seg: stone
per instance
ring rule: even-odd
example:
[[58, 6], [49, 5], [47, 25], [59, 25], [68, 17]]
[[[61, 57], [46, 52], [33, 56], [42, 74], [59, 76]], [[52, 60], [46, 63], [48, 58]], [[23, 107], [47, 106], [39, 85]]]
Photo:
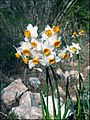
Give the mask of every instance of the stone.
[[70, 65], [71, 66], [77, 66], [77, 62], [72, 62], [71, 60]]
[[30, 93], [31, 95], [31, 106], [34, 106], [39, 107], [40, 103], [40, 93]]
[[56, 73], [60, 79], [64, 79], [64, 75], [63, 71], [59, 68], [57, 68]]
[[[51, 116], [53, 116], [53, 109], [52, 96], [48, 96], [48, 109]], [[64, 103], [60, 101], [60, 105], [62, 106], [61, 109], [61, 118], [62, 120], [65, 110], [65, 104]], [[56, 110], [56, 115], [58, 115], [58, 99], [54, 97], [55, 108]], [[68, 111], [66, 115], [66, 118], [72, 114], [72, 112], [69, 108]], [[44, 97], [45, 104], [47, 107], [47, 97]]]
[[14, 112], [14, 114], [15, 112], [18, 117], [18, 119], [41, 119], [42, 117], [42, 113], [41, 108], [34, 107], [28, 108], [30, 107], [19, 106], [17, 107], [13, 107], [10, 113]]
[[10, 84], [10, 85], [3, 89], [2, 88], [1, 94], [1, 98], [6, 105], [11, 105], [15, 102], [16, 98], [19, 98], [21, 94], [22, 95], [28, 88], [23, 84], [21, 79], [18, 79], [16, 80]]
[[29, 84], [33, 87], [37, 88], [37, 85], [40, 85], [41, 83], [38, 78], [34, 77], [29, 77], [28, 81], [28, 85]]
[[88, 66], [84, 69], [87, 71], [90, 70], [90, 66]]
[[31, 117], [30, 112], [31, 114], [31, 109], [27, 107], [21, 106], [16, 106], [18, 107], [13, 107], [11, 111], [9, 112], [11, 113], [15, 113], [17, 115], [18, 119], [30, 119]]
[[42, 117], [42, 112], [41, 108], [33, 107], [31, 109], [31, 119], [41, 119]]
[[[68, 76], [69, 78], [73, 78], [78, 79], [79, 75], [78, 77], [78, 71], [76, 70], [71, 70], [68, 72], [67, 70], [64, 75], [66, 79]], [[81, 76], [84, 81], [85, 79], [83, 73], [80, 73]]]
[[19, 105], [22, 105], [28, 107], [34, 106], [39, 107], [40, 103], [40, 93], [33, 93], [29, 91], [25, 92], [21, 97], [19, 103]]
[[[64, 97], [66, 94], [64, 90], [63, 91], [62, 87], [58, 86], [58, 89], [61, 96]], [[57, 97], [57, 90], [55, 88], [55, 94]]]
[[22, 95], [20, 99], [19, 104], [20, 106], [24, 105], [22, 106], [29, 107], [30, 109], [31, 105], [31, 94], [30, 96], [31, 92], [29, 91], [26, 92]]
[[77, 100], [76, 96], [71, 96], [72, 100], [72, 101], [76, 103], [77, 101]]

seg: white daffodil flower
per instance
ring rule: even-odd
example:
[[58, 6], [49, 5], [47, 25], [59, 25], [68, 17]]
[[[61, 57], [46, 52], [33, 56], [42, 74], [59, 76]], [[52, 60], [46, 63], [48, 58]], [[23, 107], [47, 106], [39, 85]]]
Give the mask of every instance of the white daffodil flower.
[[23, 49], [26, 48], [30, 49], [31, 47], [30, 42], [20, 42], [20, 44]]
[[35, 38], [31, 39], [31, 42], [30, 43], [33, 49], [36, 50], [40, 51], [41, 49], [41, 44], [43, 44], [36, 39]]
[[30, 40], [26, 37], [24, 38], [25, 42], [29, 42]]
[[47, 56], [43, 55], [42, 56], [41, 60], [40, 58], [39, 60], [40, 64], [44, 65], [42, 66], [46, 66], [53, 65], [55, 62], [55, 58], [54, 53], [51, 54]]
[[39, 59], [40, 64], [44, 66], [49, 65], [48, 60], [47, 62], [46, 56], [43, 55], [42, 58]]
[[38, 64], [39, 64], [39, 62], [38, 58], [34, 57], [36, 58], [30, 59], [28, 64], [30, 69], [31, 69]]
[[30, 24], [27, 26], [27, 30], [24, 31], [24, 33], [25, 37], [29, 38], [29, 37], [33, 38], [37, 38], [38, 34], [37, 32], [38, 28], [39, 27], [35, 26], [33, 28], [32, 24]]
[[[73, 53], [78, 54], [81, 49], [79, 45], [79, 44], [72, 43], [71, 47], [70, 45], [69, 47], [68, 44], [66, 48], [63, 48], [59, 46], [63, 43], [61, 43], [61, 36], [57, 34], [61, 31], [60, 30], [59, 26], [54, 26], [51, 28], [48, 24], [45, 28], [45, 29], [40, 36], [42, 37], [38, 39], [37, 40], [38, 34], [37, 32], [38, 28], [39, 27], [35, 26], [33, 28], [32, 24], [30, 24], [26, 27], [28, 28], [24, 31], [25, 39], [24, 37], [25, 42], [20, 42], [20, 44], [21, 46], [17, 48], [15, 46], [15, 48], [17, 52], [16, 54], [15, 54], [17, 58], [18, 58], [22, 57], [23, 61], [25, 64], [29, 64], [29, 68], [31, 69], [32, 68], [38, 64], [40, 63], [41, 65], [45, 66], [54, 65], [52, 64], [57, 63], [61, 61], [61, 60], [63, 61], [67, 59], [68, 57], [72, 57]], [[75, 37], [81, 34], [82, 35], [84, 34], [84, 30], [81, 30], [79, 34], [76, 33], [78, 32], [73, 32], [72, 38], [73, 37]]]
[[30, 59], [28, 64], [30, 69], [32, 69], [35, 65], [32, 61], [32, 59], [31, 61]]
[[78, 42], [76, 45], [75, 43], [71, 43], [73, 44], [70, 46], [72, 54], [73, 53], [79, 54], [79, 52], [81, 49]]
[[17, 53], [16, 51], [15, 55], [19, 60], [20, 58], [21, 56], [22, 58], [21, 49], [20, 47], [16, 48], [15, 46], [12, 46], [16, 49]]
[[41, 47], [42, 49], [42, 53], [47, 56], [51, 54], [51, 53], [54, 49], [54, 46], [49, 43], [49, 41], [47, 42], [46, 40], [44, 43], [43, 42]]
[[75, 38], [79, 36], [77, 32], [76, 31], [72, 33], [72, 37], [70, 38]]
[[20, 42], [20, 46], [21, 45], [19, 49], [21, 50], [19, 51], [23, 53], [22, 54], [26, 56], [30, 55], [30, 53], [31, 47], [30, 42]]
[[66, 50], [67, 48], [67, 53], [71, 59], [73, 55], [70, 45], [69, 47], [68, 44]]
[[57, 48], [58, 47], [60, 46], [60, 40], [61, 42], [60, 36], [58, 39], [57, 34], [54, 34], [46, 40], [47, 43]]
[[16, 49], [17, 53], [19, 53], [21, 56], [21, 52], [20, 47], [17, 47], [17, 49], [14, 45], [13, 47]]
[[55, 56], [55, 62], [57, 63], [61, 61], [61, 58], [59, 56]]
[[44, 71], [40, 68], [32, 68], [34, 69], [40, 71], [38, 72], [42, 72]]
[[41, 51], [38, 51], [34, 49], [33, 48], [30, 52], [32, 58], [34, 58], [34, 57], [38, 58], [38, 59], [42, 57], [42, 55]]
[[83, 36], [85, 32], [82, 28], [79, 32], [79, 35], [82, 36]]
[[60, 57], [60, 59], [65, 60], [68, 58], [68, 54], [67, 53], [66, 54], [67, 50], [65, 47], [64, 49], [59, 51], [58, 53], [58, 57]]
[[45, 40], [52, 36], [53, 35], [53, 31], [51, 27], [48, 25], [45, 27], [45, 31], [42, 32], [42, 39]]

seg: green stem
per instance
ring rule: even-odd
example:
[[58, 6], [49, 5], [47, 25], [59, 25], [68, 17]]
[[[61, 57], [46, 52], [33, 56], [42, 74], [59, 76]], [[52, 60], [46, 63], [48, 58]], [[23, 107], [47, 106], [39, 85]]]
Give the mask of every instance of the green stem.
[[54, 94], [53, 87], [51, 81], [50, 75], [49, 74], [49, 70], [48, 72], [48, 77], [50, 85], [51, 95], [52, 93], [52, 99], [53, 107], [53, 111], [54, 119], [56, 119], [56, 112], [54, 99]]
[[47, 104], [47, 112], [46, 115], [48, 119], [48, 67], [46, 67], [46, 92]]
[[78, 96], [78, 120], [80, 115], [81, 110], [80, 101], [80, 96]]
[[69, 88], [69, 81], [67, 76], [67, 80], [66, 89], [66, 98], [65, 109], [67, 105], [67, 98], [68, 96], [70, 100], [71, 99], [70, 96], [68, 88]]
[[57, 78], [56, 77], [52, 66], [50, 66], [51, 68], [54, 79], [54, 82], [56, 87], [58, 98], [58, 119], [61, 119], [61, 113], [60, 100], [60, 96], [57, 83]]
[[78, 64], [78, 69], [79, 81], [79, 88], [81, 91], [81, 86], [80, 73], [80, 63], [79, 54], [77, 54]]
[[41, 104], [42, 110], [42, 118], [45, 119], [45, 115], [44, 110], [44, 108], [46, 113], [47, 113], [46, 106], [44, 100], [43, 95], [41, 91], [40, 86], [38, 84], [38, 88], [40, 95]]
[[78, 69], [79, 81], [79, 85], [78, 98], [78, 118], [79, 120], [79, 116], [81, 112], [81, 107], [80, 104], [81, 106], [80, 97], [81, 86], [81, 82], [80, 78], [81, 80], [80, 75], [80, 63], [79, 54], [77, 54], [78, 64]]

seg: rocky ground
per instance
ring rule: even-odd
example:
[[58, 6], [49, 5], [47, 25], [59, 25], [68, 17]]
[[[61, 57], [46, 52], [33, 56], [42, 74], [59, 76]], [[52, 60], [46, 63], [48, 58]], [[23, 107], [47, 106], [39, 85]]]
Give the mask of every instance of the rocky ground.
[[[2, 81], [8, 85], [6, 86], [4, 86], [3, 89], [1, 87], [1, 110], [0, 115], [1, 113], [2, 118], [6, 116], [11, 116], [12, 112], [13, 112], [19, 117], [17, 118], [23, 119], [21, 118], [28, 119], [40, 119], [42, 116], [42, 114], [40, 106], [40, 97], [39, 93], [37, 89], [37, 83], [40, 85], [44, 95], [46, 94], [45, 91], [45, 72], [40, 73], [39, 71], [35, 70], [30, 71], [28, 68], [25, 68], [23, 71], [22, 75], [20, 76], [17, 75], [17, 76], [10, 77], [10, 78], [5, 75], [0, 71], [1, 81]], [[58, 84], [59, 90], [61, 97], [60, 99], [63, 101], [65, 99], [66, 91], [67, 75], [69, 78], [69, 91], [72, 98], [73, 102], [77, 102], [76, 99], [76, 84], [78, 84], [78, 71], [76, 70], [63, 71], [61, 68], [57, 68], [56, 70], [56, 74], [58, 79]], [[86, 75], [90, 69], [89, 65], [88, 68], [87, 66], [84, 70], [83, 69], [84, 73], [81, 73], [81, 75], [83, 79], [85, 84], [87, 83], [85, 74]], [[55, 89], [54, 88], [55, 94], [56, 98], [57, 96], [57, 94]], [[49, 94], [50, 96], [50, 93]]]

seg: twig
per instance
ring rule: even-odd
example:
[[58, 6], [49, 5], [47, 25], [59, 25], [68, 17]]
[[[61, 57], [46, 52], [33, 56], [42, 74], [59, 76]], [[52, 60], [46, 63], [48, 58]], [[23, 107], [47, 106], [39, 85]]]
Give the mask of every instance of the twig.
[[1, 114], [7, 117], [8, 115], [2, 112], [0, 112]]
[[[60, 20], [65, 14], [69, 8], [72, 4], [75, 4], [77, 0], [74, 2], [74, 0], [72, 0], [68, 4], [64, 11], [62, 14], [60, 13], [57, 15], [57, 17], [55, 18], [54, 25], [56, 22], [58, 18]], [[73, 2], [74, 2], [74, 3]], [[61, 14], [61, 15], [60, 14]], [[60, 16], [60, 17], [59, 17]]]

